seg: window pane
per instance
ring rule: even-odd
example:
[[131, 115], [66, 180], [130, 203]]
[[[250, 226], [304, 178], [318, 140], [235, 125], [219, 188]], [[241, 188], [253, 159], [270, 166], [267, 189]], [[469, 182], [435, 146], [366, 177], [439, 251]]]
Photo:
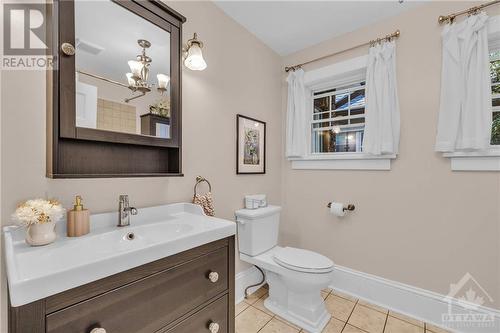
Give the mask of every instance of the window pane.
[[494, 109], [493, 112], [492, 132], [490, 144], [493, 145], [500, 145], [500, 112], [498, 112], [498, 108], [500, 108], [500, 50], [499, 50], [490, 54], [490, 74], [492, 86], [492, 105]]
[[350, 120], [350, 124], [358, 124], [363, 123], [365, 122], [365, 118], [363, 117], [361, 118], [355, 118]]
[[350, 107], [353, 108], [354, 108], [366, 105], [365, 104], [365, 91], [364, 89], [362, 90], [354, 91], [350, 96]]
[[324, 112], [318, 113], [313, 114], [313, 120], [329, 119], [330, 117], [330, 112], [326, 111], [328, 112]]
[[491, 143], [493, 145], [500, 145], [500, 112], [495, 112], [494, 111], [493, 116], [492, 132]]
[[343, 94], [341, 94], [332, 96], [332, 110], [347, 108], [348, 107], [349, 99], [349, 94], [345, 93]]
[[495, 107], [500, 107], [500, 97], [496, 98], [493, 98], [492, 101], [492, 106]]
[[345, 111], [336, 111], [332, 112], [332, 118], [341, 117], [349, 116], [348, 115], [348, 110], [343, 110]]
[[331, 130], [323, 130], [321, 131], [313, 131], [312, 136], [313, 152], [318, 153], [323, 153], [334, 152], [334, 132]]
[[335, 139], [335, 152], [361, 152], [361, 147], [363, 131], [357, 132], [351, 131], [353, 132], [348, 132], [340, 133], [336, 134]]
[[362, 148], [361, 146], [363, 138], [364, 131], [355, 131], [336, 133], [332, 130], [324, 130], [320, 131], [313, 131], [312, 135], [313, 153], [324, 153], [347, 152], [361, 152]]
[[318, 123], [314, 123], [313, 125], [313, 128], [317, 128], [328, 127], [330, 126], [330, 122], [322, 122]]
[[[500, 60], [490, 61], [490, 70], [491, 82], [492, 84], [500, 82]], [[492, 59], [494, 58], [494, 54], [493, 52], [490, 56], [491, 60]]]
[[362, 108], [358, 109], [352, 109], [350, 113], [352, 115], [357, 115], [364, 114], [365, 110], [365, 108]]
[[329, 102], [330, 96], [325, 96], [327, 97], [318, 98], [314, 99], [314, 112], [316, 113], [318, 112], [329, 111]]
[[331, 123], [333, 123], [333, 126], [343, 125], [347, 125], [348, 123], [348, 119], [344, 119], [346, 120], [335, 121]]

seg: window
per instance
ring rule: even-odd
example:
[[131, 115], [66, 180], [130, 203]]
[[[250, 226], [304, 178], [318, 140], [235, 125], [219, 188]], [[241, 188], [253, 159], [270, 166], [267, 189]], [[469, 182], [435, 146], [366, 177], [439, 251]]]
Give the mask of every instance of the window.
[[391, 160], [396, 158], [396, 154], [376, 156], [364, 154], [362, 145], [365, 126], [365, 85], [368, 56], [361, 56], [305, 72], [304, 83], [308, 90], [312, 91], [310, 108], [307, 110], [309, 147], [306, 156], [292, 158], [292, 168], [302, 170], [391, 170]]
[[500, 145], [500, 50], [490, 53], [490, 65], [491, 87], [492, 95], [493, 117], [492, 132], [491, 141], [491, 145]]
[[[490, 54], [490, 70], [493, 114], [492, 119], [491, 148], [481, 152], [465, 152], [445, 153], [444, 156], [451, 158], [451, 169], [457, 171], [500, 171], [500, 43], [500, 39], [496, 40], [490, 40], [494, 47]], [[497, 16], [496, 22], [500, 22], [500, 16]], [[495, 27], [500, 25], [493, 25]], [[488, 29], [491, 31], [494, 29]]]
[[311, 135], [312, 153], [321, 153], [362, 152], [362, 144], [364, 131], [365, 115], [365, 82], [361, 81], [326, 90], [313, 92], [313, 103], [311, 123], [312, 134]]

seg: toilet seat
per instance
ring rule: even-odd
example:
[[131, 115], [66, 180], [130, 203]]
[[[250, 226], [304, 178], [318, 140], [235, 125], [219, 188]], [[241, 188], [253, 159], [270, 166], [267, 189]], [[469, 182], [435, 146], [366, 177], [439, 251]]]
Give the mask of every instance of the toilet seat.
[[333, 269], [334, 263], [328, 258], [322, 255], [312, 251], [290, 247], [284, 247], [275, 252], [273, 258], [275, 262], [284, 267], [295, 271], [309, 273], [330, 273]]

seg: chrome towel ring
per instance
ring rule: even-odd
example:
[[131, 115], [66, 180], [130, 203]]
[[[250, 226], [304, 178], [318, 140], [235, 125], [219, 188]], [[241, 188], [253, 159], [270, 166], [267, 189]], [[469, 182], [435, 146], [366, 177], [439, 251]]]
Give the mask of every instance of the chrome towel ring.
[[205, 182], [207, 183], [209, 188], [209, 192], [212, 192], [212, 190], [210, 182], [205, 178], [201, 176], [197, 176], [196, 178], [196, 182], [194, 188], [194, 194], [196, 197], [197, 193], [197, 188], [199, 184]]

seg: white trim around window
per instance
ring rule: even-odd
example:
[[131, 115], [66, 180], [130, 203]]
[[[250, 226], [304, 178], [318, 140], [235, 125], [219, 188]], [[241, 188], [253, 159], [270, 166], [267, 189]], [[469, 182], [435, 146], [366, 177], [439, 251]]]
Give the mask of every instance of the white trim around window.
[[292, 169], [303, 170], [383, 170], [391, 170], [391, 159], [396, 158], [396, 155], [388, 155], [380, 156], [368, 155], [360, 153], [335, 153], [333, 154], [313, 154], [303, 158], [299, 158], [291, 159], [292, 163]]
[[[307, 156], [299, 158], [290, 158], [292, 169], [303, 170], [391, 170], [391, 159], [396, 158], [396, 155], [387, 155], [377, 156], [360, 153], [311, 153], [311, 132], [308, 126], [308, 151]], [[361, 80], [365, 79], [368, 56], [362, 56], [327, 66], [314, 70], [306, 72], [304, 76], [304, 85], [311, 91], [315, 91], [327, 89], [333, 86], [340, 86], [357, 80]]]
[[450, 158], [451, 162], [451, 169], [454, 171], [500, 171], [500, 148], [493, 149], [481, 152], [464, 152], [444, 153], [443, 156]]
[[[463, 152], [443, 153], [444, 157], [450, 158], [452, 171], [500, 171], [500, 146], [491, 146], [490, 150], [475, 152]], [[500, 15], [498, 16], [490, 17], [488, 24], [488, 40], [490, 51], [500, 50]]]

